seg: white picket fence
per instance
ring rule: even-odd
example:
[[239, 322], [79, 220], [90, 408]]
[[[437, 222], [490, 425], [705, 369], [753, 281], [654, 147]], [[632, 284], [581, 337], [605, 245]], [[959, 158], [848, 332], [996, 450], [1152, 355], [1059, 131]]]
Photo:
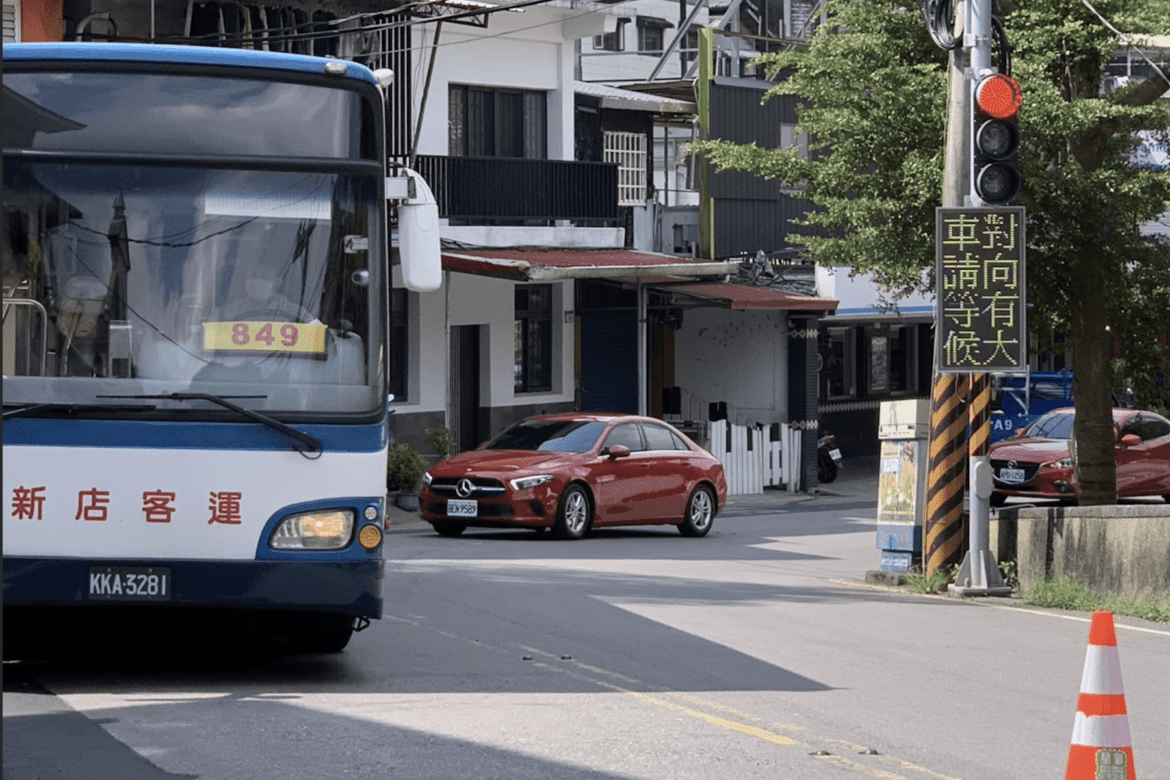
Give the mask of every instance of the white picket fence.
[[746, 426], [733, 424], [725, 420], [709, 422], [710, 451], [723, 463], [729, 495], [740, 495], [762, 493], [765, 486], [778, 486], [794, 492], [800, 488], [800, 431], [783, 423], [779, 424], [779, 440], [772, 441], [771, 425]]

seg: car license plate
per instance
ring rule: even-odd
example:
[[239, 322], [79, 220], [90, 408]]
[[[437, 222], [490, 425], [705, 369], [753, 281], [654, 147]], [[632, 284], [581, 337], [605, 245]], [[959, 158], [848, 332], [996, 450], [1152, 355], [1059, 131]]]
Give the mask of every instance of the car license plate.
[[447, 503], [447, 515], [450, 517], [477, 517], [478, 503], [476, 500], [451, 499]]
[[830, 457], [835, 461], [839, 461], [843, 458], [839, 449], [831, 449], [829, 452]]
[[1025, 479], [1025, 473], [1023, 469], [1000, 468], [999, 473], [999, 478], [1002, 482], [1013, 483], [1023, 482]]
[[94, 566], [89, 569], [88, 595], [91, 600], [145, 601], [163, 601], [172, 599], [173, 576], [170, 567]]

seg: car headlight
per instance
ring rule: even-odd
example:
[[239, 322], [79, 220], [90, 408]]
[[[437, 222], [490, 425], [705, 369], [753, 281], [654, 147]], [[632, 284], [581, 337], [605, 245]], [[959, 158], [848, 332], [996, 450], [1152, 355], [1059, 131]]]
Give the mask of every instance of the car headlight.
[[1074, 465], [1071, 456], [1057, 461], [1054, 461], [1042, 464], [1041, 468], [1069, 468]]
[[432, 478], [428, 470], [422, 477], [422, 483], [426, 485], [430, 485], [432, 481]]
[[510, 480], [510, 484], [514, 490], [518, 491], [532, 488], [551, 481], [555, 478], [554, 475], [547, 474], [518, 478]]
[[278, 525], [270, 540], [270, 544], [274, 549], [297, 550], [330, 550], [344, 548], [349, 544], [353, 534], [354, 522], [353, 512], [342, 510], [299, 513], [286, 518]]

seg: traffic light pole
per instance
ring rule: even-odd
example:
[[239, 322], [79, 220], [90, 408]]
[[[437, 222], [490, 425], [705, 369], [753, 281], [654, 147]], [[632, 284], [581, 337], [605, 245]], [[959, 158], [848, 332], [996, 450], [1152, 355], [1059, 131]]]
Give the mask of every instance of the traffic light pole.
[[[971, 375], [968, 407], [970, 428], [970, 440], [968, 464], [969, 494], [968, 548], [954, 582], [949, 587], [950, 591], [962, 595], [1010, 595], [1011, 589], [1005, 585], [996, 562], [989, 549], [990, 525], [990, 499], [992, 492], [992, 474], [988, 448], [990, 437], [990, 379], [987, 373]], [[961, 80], [952, 72], [952, 80], [961, 82], [962, 90], [969, 95], [973, 85], [993, 72], [991, 65], [992, 11], [991, 0], [965, 0], [965, 16], [961, 50], [966, 53], [967, 68]], [[958, 126], [962, 128], [965, 138], [962, 170], [966, 172], [967, 203], [953, 205], [984, 205], [976, 199], [973, 203], [973, 186], [970, 162], [974, 154], [972, 132], [972, 100], [963, 99], [964, 116]]]

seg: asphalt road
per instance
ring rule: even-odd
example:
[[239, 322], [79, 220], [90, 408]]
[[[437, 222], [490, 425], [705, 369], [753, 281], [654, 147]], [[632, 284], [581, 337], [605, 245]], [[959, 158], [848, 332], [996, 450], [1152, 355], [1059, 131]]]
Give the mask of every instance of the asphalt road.
[[[398, 522], [388, 539], [387, 614], [337, 655], [290, 655], [208, 624], [167, 629], [175, 635], [112, 626], [73, 632], [67, 657], [36, 665], [6, 665], [4, 685], [4, 778], [281, 778], [730, 778], [1026, 780], [1063, 775], [1086, 655], [1087, 615], [1029, 609], [1013, 600], [921, 596], [864, 584], [865, 571], [876, 568], [874, 499], [860, 470], [819, 496], [772, 496], [763, 510], [746, 500], [729, 507], [706, 539], [685, 539], [672, 529], [603, 530], [580, 542], [556, 542], [530, 533], [470, 530], [458, 539], [439, 538], [423, 523]], [[1170, 627], [1118, 617], [1118, 641], [1138, 777], [1170, 780]]]

